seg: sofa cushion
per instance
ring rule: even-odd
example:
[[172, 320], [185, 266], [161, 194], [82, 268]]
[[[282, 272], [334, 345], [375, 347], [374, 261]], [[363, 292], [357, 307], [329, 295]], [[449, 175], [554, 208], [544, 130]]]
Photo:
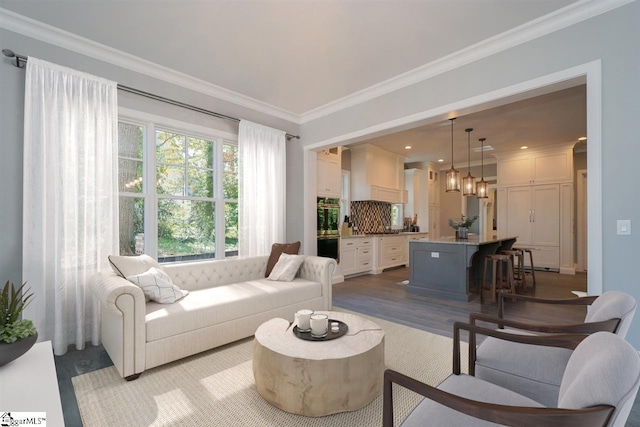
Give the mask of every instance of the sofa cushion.
[[115, 273], [124, 278], [146, 272], [153, 267], [160, 270], [164, 270], [155, 260], [146, 254], [135, 256], [121, 256], [109, 255], [108, 259], [112, 269]]
[[267, 262], [267, 266], [265, 274], [265, 277], [269, 277], [270, 274], [273, 268], [279, 260], [281, 254], [284, 253], [292, 255], [297, 255], [302, 242], [298, 241], [293, 243], [274, 243], [272, 246], [271, 253]]
[[268, 280], [277, 281], [292, 281], [295, 277], [300, 267], [304, 261], [304, 256], [296, 255], [290, 255], [282, 252], [278, 261], [272, 270], [268, 277]]
[[322, 285], [317, 282], [297, 278], [290, 282], [270, 281], [266, 279], [261, 279], [210, 288], [191, 291], [189, 295], [171, 305], [165, 305], [149, 301], [146, 305], [146, 338], [148, 342], [199, 329], [293, 304], [322, 297]]
[[126, 279], [141, 288], [147, 299], [153, 301], [164, 304], [168, 304], [173, 303], [184, 296], [188, 295], [189, 291], [181, 289], [174, 284], [169, 276], [162, 270], [152, 267], [146, 272], [136, 275], [127, 276]]

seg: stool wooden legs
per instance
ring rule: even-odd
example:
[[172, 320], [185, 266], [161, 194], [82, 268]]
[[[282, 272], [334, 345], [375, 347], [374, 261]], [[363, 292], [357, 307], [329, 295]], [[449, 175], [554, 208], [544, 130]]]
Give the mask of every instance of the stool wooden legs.
[[[484, 303], [484, 293], [486, 281], [487, 264], [491, 263], [491, 279], [490, 288], [492, 296], [492, 300], [495, 304], [497, 300], [497, 292], [510, 292], [515, 294], [514, 273], [512, 260], [510, 256], [501, 254], [493, 254], [485, 256], [485, 259], [480, 289], [480, 298], [481, 304]], [[505, 278], [504, 269], [506, 265], [506, 276]]]
[[535, 289], [536, 282], [535, 271], [535, 267], [533, 261], [532, 250], [529, 248], [513, 248], [513, 250], [518, 250], [529, 254], [530, 268], [531, 268], [530, 273], [532, 277], [532, 289]]

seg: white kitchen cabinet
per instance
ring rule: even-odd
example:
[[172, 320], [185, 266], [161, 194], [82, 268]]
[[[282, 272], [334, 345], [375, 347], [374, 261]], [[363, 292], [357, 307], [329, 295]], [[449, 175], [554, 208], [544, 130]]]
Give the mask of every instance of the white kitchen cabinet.
[[497, 181], [499, 186], [515, 186], [565, 182], [573, 180], [573, 152], [571, 148], [565, 148], [558, 150], [548, 150], [526, 153], [528, 154], [498, 153], [494, 154], [498, 158], [497, 167]]
[[383, 269], [403, 265], [406, 263], [406, 257], [405, 253], [406, 243], [406, 236], [402, 235], [396, 236], [392, 235], [377, 237], [377, 262], [375, 269], [377, 273], [381, 272]]
[[506, 235], [513, 236], [518, 236], [516, 246], [532, 248], [534, 263], [537, 267], [559, 269], [560, 265], [560, 188], [559, 184], [540, 185], [506, 188], [506, 200], [501, 202], [506, 204]]
[[351, 165], [352, 201], [367, 201], [371, 200], [392, 203], [403, 203], [406, 198], [404, 187], [404, 157], [369, 144], [365, 144], [351, 148]]
[[340, 156], [335, 154], [329, 150], [326, 150], [321, 152], [317, 153], [317, 193], [318, 197], [324, 197], [341, 198], [341, 163]]
[[340, 263], [343, 275], [345, 276], [367, 272], [373, 269], [374, 238], [370, 237], [359, 237], [345, 238], [341, 239]]
[[405, 189], [408, 195], [407, 201], [404, 208], [404, 215], [407, 217], [412, 217], [419, 214], [421, 190], [420, 179], [422, 170], [417, 169], [404, 169], [405, 181]]

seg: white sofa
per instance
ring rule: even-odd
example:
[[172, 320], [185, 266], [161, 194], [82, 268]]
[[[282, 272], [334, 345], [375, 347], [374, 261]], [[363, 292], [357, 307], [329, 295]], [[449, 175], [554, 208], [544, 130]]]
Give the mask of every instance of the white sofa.
[[91, 280], [91, 288], [100, 306], [102, 343], [121, 376], [127, 379], [135, 379], [145, 370], [253, 335], [260, 324], [274, 317], [294, 320], [294, 314], [298, 309], [330, 310], [332, 306], [331, 279], [337, 264], [330, 258], [306, 256], [295, 279], [291, 282], [271, 281], [265, 278], [268, 256], [266, 256], [163, 265], [165, 270], [177, 286], [190, 291], [189, 295], [171, 304], [160, 304], [152, 301], [146, 302], [144, 294], [139, 287], [110, 271], [97, 273]]

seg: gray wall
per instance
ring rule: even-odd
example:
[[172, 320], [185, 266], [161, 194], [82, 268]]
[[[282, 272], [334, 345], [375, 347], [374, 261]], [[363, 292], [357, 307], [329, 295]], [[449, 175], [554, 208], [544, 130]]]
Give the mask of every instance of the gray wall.
[[[637, 167], [640, 151], [635, 123], [640, 115], [640, 103], [636, 100], [640, 90], [640, 54], [638, 48], [640, 13], [640, 2], [634, 2], [617, 9], [456, 69], [328, 116], [303, 124], [302, 129], [307, 144], [316, 143], [378, 124], [486, 93], [600, 59], [602, 63], [602, 138], [603, 234], [602, 240], [603, 262], [603, 287], [605, 291], [615, 289], [629, 293], [640, 300], [640, 288], [634, 267], [640, 245], [640, 232], [636, 231], [632, 236], [616, 236], [616, 219], [631, 219], [633, 223], [640, 224], [640, 190], [633, 179], [620, 180], [620, 176], [628, 177]], [[636, 348], [640, 350], [640, 315], [636, 317], [627, 338]]]
[[[0, 182], [3, 186], [0, 214], [0, 281], [10, 280], [16, 283], [21, 283], [22, 240], [22, 223], [23, 119], [25, 70], [14, 67], [9, 59], [2, 56], [0, 72], [0, 127], [3, 136], [0, 145]], [[0, 28], [1, 48], [9, 48], [21, 54], [36, 57], [116, 81], [122, 84], [235, 117], [243, 118], [295, 134], [300, 133], [298, 125], [179, 87], [44, 43]], [[219, 119], [119, 91], [119, 105], [125, 107], [172, 118], [237, 134], [238, 124]], [[287, 146], [287, 211], [295, 213], [303, 211], [303, 182], [299, 177], [303, 176], [302, 143], [292, 139]], [[287, 241], [303, 240], [303, 226], [297, 215], [289, 214], [287, 218]]]

